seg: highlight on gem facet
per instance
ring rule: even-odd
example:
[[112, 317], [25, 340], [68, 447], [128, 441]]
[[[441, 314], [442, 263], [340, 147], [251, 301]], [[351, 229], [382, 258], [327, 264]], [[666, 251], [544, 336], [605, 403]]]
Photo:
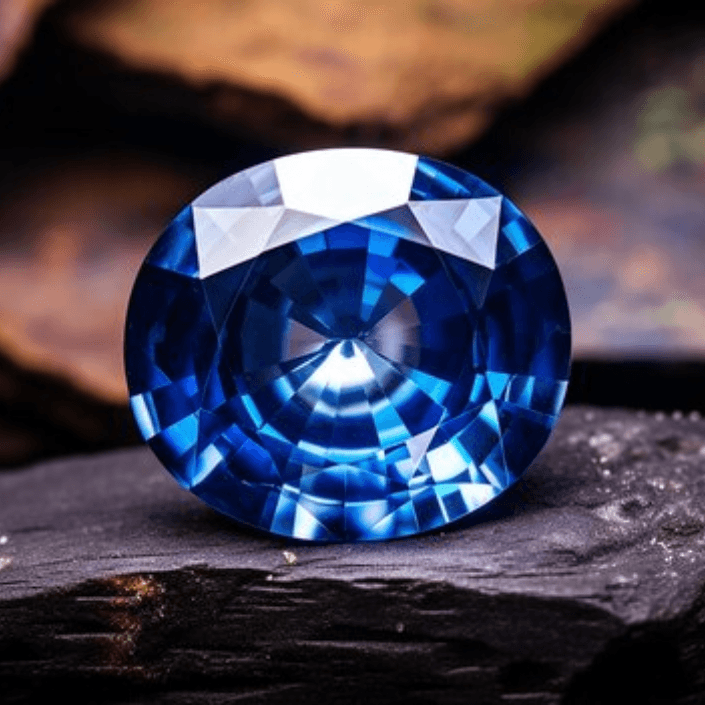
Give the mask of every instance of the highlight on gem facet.
[[505, 197], [477, 177], [455, 167], [428, 158], [384, 150], [351, 148], [314, 151], [280, 158], [240, 172], [209, 189], [178, 214], [148, 254], [134, 285], [126, 326], [126, 369], [132, 409], [143, 436], [171, 475], [210, 506], [244, 524], [285, 537], [322, 541], [368, 541], [412, 535], [441, 527], [468, 516], [512, 485], [536, 457], [556, 423], [566, 392], [570, 360], [570, 321], [563, 285], [549, 249], [526, 217]]

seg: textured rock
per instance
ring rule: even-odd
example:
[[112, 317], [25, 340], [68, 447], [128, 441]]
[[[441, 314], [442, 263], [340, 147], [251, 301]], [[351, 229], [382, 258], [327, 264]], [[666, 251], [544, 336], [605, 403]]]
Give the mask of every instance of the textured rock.
[[507, 102], [525, 96], [533, 86], [586, 43], [613, 16], [635, 3], [631, 0], [521, 0], [509, 4], [485, 0], [425, 0], [421, 2], [349, 0], [326, 2], [315, 0], [266, 0], [254, 3], [233, 3], [226, 0], [146, 0], [117, 0], [107, 3], [90, 3], [68, 10], [62, 24], [78, 42], [113, 57], [134, 70], [170, 76], [194, 90], [193, 102], [213, 124], [251, 131], [265, 142], [300, 146], [351, 141], [399, 147], [416, 152], [443, 153], [466, 143], [484, 129], [495, 112]]
[[705, 424], [700, 418], [568, 407], [550, 443], [526, 476], [479, 520], [453, 531], [384, 544], [321, 546], [289, 544], [241, 531], [180, 490], [144, 449], [52, 463], [0, 477], [0, 681], [9, 702], [38, 702], [62, 692], [94, 702], [284, 702], [457, 703], [498, 703], [700, 703], [705, 696], [703, 584], [705, 579]]

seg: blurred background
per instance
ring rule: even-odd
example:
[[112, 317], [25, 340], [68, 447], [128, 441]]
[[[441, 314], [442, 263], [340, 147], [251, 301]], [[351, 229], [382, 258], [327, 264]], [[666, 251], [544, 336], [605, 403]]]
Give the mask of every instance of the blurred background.
[[564, 277], [573, 316], [575, 360], [569, 400], [694, 414], [705, 410], [705, 7], [682, 0], [177, 0], [0, 0], [0, 466], [13, 467], [51, 455], [99, 450], [138, 441], [128, 410], [122, 362], [122, 334], [129, 291], [142, 258], [170, 218], [208, 185], [234, 171], [281, 154], [319, 146], [364, 145], [403, 149], [440, 157], [476, 173], [513, 198], [528, 213], [552, 247]]

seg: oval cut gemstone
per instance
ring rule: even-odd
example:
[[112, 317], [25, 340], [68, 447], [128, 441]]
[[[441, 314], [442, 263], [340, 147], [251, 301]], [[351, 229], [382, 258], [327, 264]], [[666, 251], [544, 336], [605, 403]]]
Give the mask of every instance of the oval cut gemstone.
[[140, 431], [174, 478], [214, 508], [243, 523], [281, 536], [326, 541], [390, 539], [434, 529], [467, 516], [506, 489], [526, 470], [547, 439], [562, 406], [569, 372], [570, 321], [562, 283], [549, 249], [523, 214], [506, 198], [478, 178], [448, 164], [404, 153], [369, 149], [335, 149], [286, 156], [241, 172], [213, 186], [177, 215], [146, 258], [131, 295], [126, 334], [126, 367], [133, 411]]

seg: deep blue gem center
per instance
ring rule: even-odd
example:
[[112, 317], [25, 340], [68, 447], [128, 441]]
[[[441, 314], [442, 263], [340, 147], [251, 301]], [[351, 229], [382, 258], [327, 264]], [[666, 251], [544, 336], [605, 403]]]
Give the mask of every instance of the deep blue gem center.
[[[132, 406], [144, 436], [175, 478], [211, 505], [240, 521], [285, 536], [322, 540], [368, 540], [408, 535], [450, 523], [479, 508], [514, 482], [538, 453], [555, 422], [563, 400], [569, 366], [569, 320], [562, 283], [548, 249], [525, 217], [510, 203], [477, 178], [438, 162], [376, 150], [331, 150], [293, 156], [262, 165], [216, 185], [181, 213], [153, 248], [136, 282], [128, 317], [126, 355]], [[336, 192], [336, 177], [367, 168], [358, 156], [381, 160], [397, 175], [388, 192], [349, 180]], [[322, 195], [318, 202], [298, 186], [309, 168]], [[352, 206], [345, 197], [357, 188], [360, 194]], [[408, 177], [406, 201], [398, 190]], [[379, 169], [370, 169], [369, 179], [378, 178]]]

